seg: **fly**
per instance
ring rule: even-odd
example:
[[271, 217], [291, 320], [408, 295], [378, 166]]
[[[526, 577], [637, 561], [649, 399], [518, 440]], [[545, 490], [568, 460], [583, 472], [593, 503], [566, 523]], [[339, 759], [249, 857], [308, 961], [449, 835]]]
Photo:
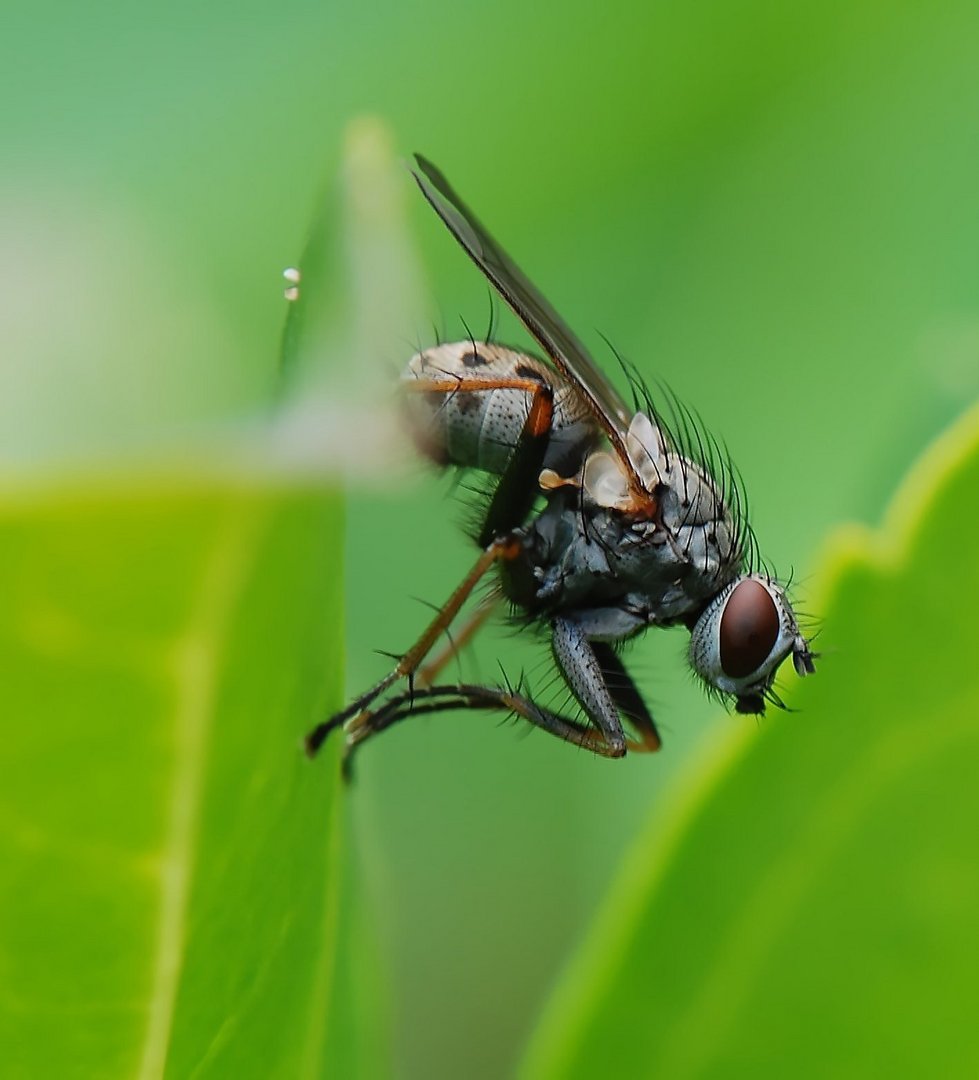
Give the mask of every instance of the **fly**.
[[[738, 713], [762, 714], [767, 702], [782, 707], [772, 687], [777, 670], [790, 653], [799, 676], [814, 672], [814, 657], [781, 584], [755, 566], [754, 541], [732, 465], [680, 404], [671, 403], [671, 425], [636, 375], [626, 370], [637, 400], [631, 409], [560, 316], [480, 223], [434, 165], [417, 155], [411, 173], [434, 211], [540, 346], [544, 360], [489, 342], [468, 341], [435, 346], [412, 356], [401, 380], [407, 413], [420, 450], [438, 463], [481, 471], [493, 480], [476, 539], [481, 554], [426, 629], [384, 678], [306, 735], [306, 751], [313, 756], [334, 729], [345, 732], [345, 770], [362, 743], [410, 715], [460, 709], [509, 713], [588, 751], [607, 757], [660, 749], [661, 741], [652, 716], [623, 664], [619, 646], [651, 627], [685, 626], [690, 631], [689, 662], [708, 691], [733, 700]], [[557, 667], [582, 714], [568, 717], [534, 702], [520, 687], [439, 683], [440, 671], [504, 600], [518, 621], [546, 628]], [[496, 575], [496, 588], [472, 609], [443, 652], [428, 658], [486, 575]]]

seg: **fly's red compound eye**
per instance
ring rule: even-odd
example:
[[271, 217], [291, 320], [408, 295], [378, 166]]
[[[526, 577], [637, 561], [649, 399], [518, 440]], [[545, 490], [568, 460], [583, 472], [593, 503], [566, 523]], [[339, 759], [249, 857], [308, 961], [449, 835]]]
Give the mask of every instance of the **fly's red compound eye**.
[[720, 625], [720, 658], [723, 672], [732, 679], [744, 678], [757, 671], [769, 656], [779, 636], [780, 620], [774, 600], [764, 585], [754, 579], [745, 579], [735, 587], [725, 606]]

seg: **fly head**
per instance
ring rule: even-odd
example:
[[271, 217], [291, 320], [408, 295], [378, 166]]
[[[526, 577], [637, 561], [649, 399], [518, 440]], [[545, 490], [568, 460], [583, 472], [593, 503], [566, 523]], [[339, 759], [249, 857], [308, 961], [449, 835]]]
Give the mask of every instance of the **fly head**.
[[740, 577], [717, 595], [703, 612], [693, 627], [689, 653], [691, 663], [698, 676], [712, 689], [735, 697], [738, 713], [763, 714], [766, 701], [781, 705], [772, 688], [779, 665], [791, 654], [796, 672], [801, 676], [814, 673], [814, 657], [807, 640], [800, 631], [793, 609], [782, 588], [765, 576], [753, 574]]

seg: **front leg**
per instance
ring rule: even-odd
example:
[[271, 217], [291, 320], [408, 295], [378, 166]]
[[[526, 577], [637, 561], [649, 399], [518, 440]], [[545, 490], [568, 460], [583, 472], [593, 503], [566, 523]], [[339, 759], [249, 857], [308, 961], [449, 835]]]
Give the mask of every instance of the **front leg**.
[[597, 726], [609, 751], [609, 756], [618, 757], [626, 755], [627, 743], [618, 712], [597, 657], [580, 626], [571, 619], [558, 617], [552, 623], [552, 648], [555, 659], [570, 689], [590, 720]]
[[597, 658], [607, 686], [620, 714], [639, 735], [639, 742], [627, 740], [629, 751], [654, 752], [661, 748], [662, 742], [650, 711], [618, 655], [609, 643], [602, 641], [591, 641], [590, 644]]
[[[580, 624], [568, 618], [557, 618], [552, 625], [552, 646], [560, 671], [594, 727], [543, 708], [513, 689], [460, 684], [415, 688], [388, 700], [379, 708], [363, 712], [345, 723], [344, 773], [349, 779], [354, 753], [367, 740], [409, 716], [453, 710], [500, 710], [509, 712], [562, 739], [603, 757], [623, 757], [628, 749], [648, 752], [659, 748], [660, 740], [651, 716], [619, 658], [608, 644], [588, 641]], [[626, 738], [618, 714], [623, 713], [640, 734], [640, 743]]]
[[624, 752], [623, 748], [610, 746], [602, 732], [578, 720], [566, 717], [538, 705], [515, 689], [459, 684], [427, 687], [403, 692], [388, 699], [377, 709], [363, 712], [344, 726], [346, 734], [343, 759], [343, 771], [346, 778], [351, 779], [354, 755], [369, 739], [397, 723], [410, 717], [447, 711], [458, 712], [465, 710], [499, 711], [523, 718], [539, 728], [565, 741], [603, 757], [622, 757]]

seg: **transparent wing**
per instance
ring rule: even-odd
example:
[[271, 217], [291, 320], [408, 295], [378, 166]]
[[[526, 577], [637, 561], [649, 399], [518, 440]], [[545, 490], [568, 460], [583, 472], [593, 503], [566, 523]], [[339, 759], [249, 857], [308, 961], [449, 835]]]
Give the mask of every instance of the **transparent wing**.
[[626, 440], [632, 413], [625, 401], [596, 365], [579, 339], [515, 263], [490, 235], [436, 167], [421, 155], [415, 155], [415, 167], [411, 171], [423, 194], [470, 257], [524, 324], [559, 372], [577, 388], [598, 423], [606, 433], [630, 478], [630, 488], [640, 497], [647, 491], [626, 449]]

